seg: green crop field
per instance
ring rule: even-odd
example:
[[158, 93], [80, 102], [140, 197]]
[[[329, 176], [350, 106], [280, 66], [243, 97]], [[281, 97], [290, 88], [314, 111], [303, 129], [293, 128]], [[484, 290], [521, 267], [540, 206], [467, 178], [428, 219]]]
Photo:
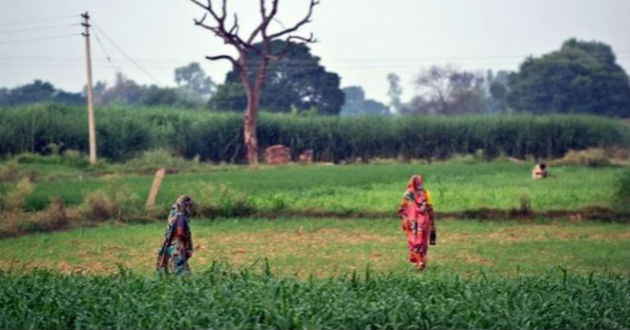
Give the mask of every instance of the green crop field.
[[[193, 219], [192, 228], [196, 247], [191, 263], [194, 273], [191, 277], [162, 279], [153, 273], [153, 263], [164, 225], [108, 225], [50, 234], [39, 234], [0, 240], [0, 286], [1, 292], [0, 328], [56, 328], [265, 329], [361, 329], [422, 328], [485, 329], [524, 328], [626, 329], [630, 321], [630, 272], [630, 228], [627, 224], [556, 221], [534, 221], [482, 222], [467, 220], [446, 220], [438, 224], [438, 245], [430, 249], [430, 265], [423, 273], [416, 273], [406, 261], [406, 241], [396, 219], [321, 219], [298, 218], [294, 219]], [[32, 271], [39, 267], [54, 271]]]
[[[442, 163], [391, 163], [356, 165], [299, 165], [246, 167], [196, 165], [184, 171], [166, 176], [158, 200], [158, 209], [164, 210], [181, 193], [191, 194], [200, 209], [209, 205], [227, 208], [247, 207], [253, 212], [251, 217], [205, 217], [201, 212], [190, 220], [195, 248], [190, 264], [194, 273], [187, 277], [160, 278], [154, 271], [155, 256], [163, 235], [165, 219], [160, 216], [144, 224], [132, 222], [144, 213], [143, 202], [152, 181], [152, 171], [132, 172], [128, 166], [111, 165], [99, 169], [63, 164], [21, 163], [18, 171], [36, 173], [32, 192], [26, 196], [21, 210], [6, 211], [6, 220], [40, 214], [45, 218], [50, 197], [59, 197], [71, 211], [84, 208], [85, 200], [97, 191], [124, 197], [130, 216], [121, 220], [102, 220], [71, 224], [55, 232], [31, 233], [0, 239], [0, 329], [136, 328], [191, 329], [374, 329], [411, 328], [494, 329], [515, 328], [628, 329], [630, 322], [630, 225], [622, 212], [612, 221], [584, 220], [579, 217], [547, 216], [535, 212], [555, 210], [614, 209], [627, 167], [552, 166], [550, 179], [535, 181], [530, 178], [531, 164], [504, 161], [482, 162], [467, 159]], [[407, 260], [406, 238], [394, 213], [408, 178], [415, 173], [423, 174], [439, 215], [482, 209], [508, 210], [521, 208], [524, 202], [535, 215], [513, 219], [497, 217], [487, 222], [452, 215], [438, 219], [438, 245], [430, 248], [428, 269], [418, 274]], [[10, 180], [0, 185], [0, 196], [10, 195], [16, 186]], [[337, 216], [321, 217], [328, 212]]]
[[[457, 161], [445, 163], [421, 164], [347, 165], [343, 166], [323, 165], [302, 166], [294, 165], [253, 169], [231, 166], [215, 168], [201, 172], [175, 174], [166, 176], [156, 203], [166, 208], [179, 194], [187, 193], [199, 200], [214, 200], [227, 192], [243, 199], [255, 209], [269, 211], [314, 209], [318, 210], [351, 212], [355, 211], [394, 212], [407, 182], [412, 174], [421, 173], [426, 179], [426, 186], [431, 192], [438, 212], [460, 211], [483, 208], [509, 209], [519, 207], [522, 200], [528, 200], [533, 210], [574, 210], [591, 206], [611, 207], [619, 177], [628, 169], [624, 167], [600, 167], [560, 166], [550, 168], [551, 178], [540, 181], [530, 180], [531, 164], [499, 161], [489, 163], [472, 161]], [[25, 208], [29, 210], [45, 209], [50, 197], [59, 197], [69, 205], [81, 204], [86, 193], [111, 186], [116, 189], [126, 185], [133, 193], [143, 197], [147, 195], [153, 179], [152, 175], [136, 175], [92, 177], [85, 173], [79, 171], [57, 179], [37, 182], [34, 192], [27, 198]], [[0, 184], [0, 195], [10, 189], [10, 184]], [[37, 165], [34, 169], [43, 172], [47, 169]]]
[[575, 276], [558, 271], [535, 277], [501, 278], [494, 275], [472, 279], [464, 279], [451, 275], [438, 276], [372, 275], [366, 270], [364, 277], [350, 276], [320, 280], [298, 281], [291, 278], [278, 278], [265, 271], [258, 275], [246, 270], [238, 272], [225, 271], [219, 266], [189, 278], [151, 279], [123, 272], [117, 275], [89, 277], [74, 275], [66, 276], [42, 272], [17, 275], [0, 272], [1, 303], [0, 327], [4, 329], [305, 329], [627, 329], [630, 321], [628, 306], [629, 280], [611, 276]]

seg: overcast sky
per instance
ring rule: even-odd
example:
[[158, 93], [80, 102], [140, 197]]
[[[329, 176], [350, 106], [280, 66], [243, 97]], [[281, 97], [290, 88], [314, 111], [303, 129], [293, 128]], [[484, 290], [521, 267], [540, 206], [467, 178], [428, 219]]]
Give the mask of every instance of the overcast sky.
[[[611, 45], [619, 63], [628, 72], [630, 68], [630, 0], [323, 0], [314, 8], [313, 22], [300, 29], [306, 37], [311, 31], [319, 42], [310, 46], [327, 70], [340, 74], [342, 87], [359, 85], [364, 88], [368, 97], [387, 103], [387, 73], [398, 73], [403, 83], [403, 99], [407, 100], [415, 94], [412, 80], [422, 68], [435, 64], [452, 63], [466, 70], [516, 70], [526, 56], [537, 56], [558, 49], [563, 41], [571, 37], [587, 40], [597, 40]], [[113, 82], [114, 70], [120, 70], [130, 78], [144, 84], [174, 85], [173, 69], [197, 60], [215, 82], [222, 82], [230, 64], [224, 61], [210, 62], [204, 59], [204, 55], [235, 54], [230, 48], [208, 32], [193, 25], [193, 17], [201, 17], [203, 11], [187, 0], [24, 0], [20, 1], [0, 0], [0, 87], [13, 87], [41, 79], [52, 82], [55, 86], [71, 91], [79, 91], [85, 83], [85, 56], [79, 13], [89, 10], [103, 46], [92, 37], [94, 80]], [[259, 21], [258, 0], [229, 0], [228, 11], [238, 13], [242, 32], [247, 33]], [[306, 13], [308, 0], [280, 0], [278, 22], [274, 22], [273, 29], [280, 29], [280, 22], [289, 27]], [[117, 47], [144, 69], [146, 73], [136, 67]], [[107, 61], [105, 53], [110, 54], [112, 65]]]

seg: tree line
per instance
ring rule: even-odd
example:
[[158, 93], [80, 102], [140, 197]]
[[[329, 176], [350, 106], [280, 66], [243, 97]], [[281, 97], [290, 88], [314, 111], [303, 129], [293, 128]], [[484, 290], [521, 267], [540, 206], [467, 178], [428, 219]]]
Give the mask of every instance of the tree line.
[[[187, 65], [179, 67], [174, 70], [174, 80], [177, 87], [162, 87], [155, 85], [142, 85], [128, 78], [121, 73], [117, 73], [114, 82], [110, 87], [105, 81], [97, 81], [93, 87], [95, 105], [100, 106], [122, 105], [131, 106], [164, 106], [180, 108], [193, 108], [204, 107], [216, 88], [215, 82], [208, 76], [197, 62], [193, 62]], [[63, 105], [86, 105], [86, 88], [77, 93], [67, 92], [54, 87], [51, 83], [40, 80], [36, 80], [32, 83], [12, 88], [0, 88], [0, 106], [9, 107], [33, 103], [47, 103]]]
[[[320, 65], [320, 58], [312, 54], [307, 44], [301, 43], [293, 45], [283, 59], [270, 63], [260, 104], [261, 109], [270, 112], [336, 115], [444, 115], [451, 116], [480, 113], [581, 113], [619, 117], [628, 117], [630, 106], [630, 86], [628, 75], [618, 64], [610, 46], [599, 42], [570, 39], [563, 43], [560, 49], [539, 57], [527, 57], [516, 72], [500, 71], [475, 72], [462, 70], [453, 65], [431, 66], [420, 71], [413, 82], [419, 92], [408, 101], [401, 100], [402, 90], [399, 76], [391, 72], [386, 78], [389, 84], [387, 104], [367, 98], [361, 86], [340, 87], [340, 76]], [[228, 72], [223, 83], [218, 84], [204, 72], [199, 63], [194, 62], [174, 69], [175, 87], [161, 87], [154, 85], [141, 85], [119, 73], [112, 85], [99, 81], [94, 86], [96, 106], [117, 105], [166, 106], [181, 108], [204, 108], [219, 112], [242, 112], [246, 104], [245, 95], [237, 68]], [[71, 93], [54, 87], [51, 83], [37, 80], [32, 83], [10, 89], [0, 87], [0, 106], [14, 106], [27, 103], [42, 102], [69, 105], [85, 105], [85, 93]], [[271, 46], [281, 48], [285, 41], [274, 41]], [[256, 66], [255, 53], [250, 64]]]

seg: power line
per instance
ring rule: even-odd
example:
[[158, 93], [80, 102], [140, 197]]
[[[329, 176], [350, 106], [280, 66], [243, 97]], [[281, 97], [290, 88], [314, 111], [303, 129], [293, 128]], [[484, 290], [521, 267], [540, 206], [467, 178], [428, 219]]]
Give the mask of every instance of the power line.
[[116, 68], [111, 60], [111, 58], [105, 48], [103, 43], [98, 35], [97, 31], [94, 29], [90, 30], [92, 31], [101, 49], [105, 55], [107, 60], [111, 66], [111, 67], [115, 74], [120, 71]]
[[[344, 66], [362, 66], [385, 65], [391, 64], [400, 65], [409, 65], [416, 64], [448, 61], [463, 62], [476, 62], [480, 63], [489, 62], [498, 62], [519, 61], [525, 57], [485, 58], [477, 57], [469, 58], [463, 57], [455, 59], [447, 57], [424, 58], [420, 57], [418, 58], [382, 58], [360, 59], [326, 59], [324, 64], [329, 65], [333, 64]], [[26, 59], [42, 61], [64, 62], [72, 62], [82, 59], [77, 57], [28, 56], [30, 55], [21, 56], [0, 54], [0, 59]], [[170, 59], [148, 59], [136, 59], [135, 62], [147, 65], [167, 65], [171, 63], [183, 63], [191, 60], [190, 58]], [[284, 59], [281, 63], [297, 66], [302, 66], [302, 64], [308, 64], [312, 61]], [[114, 61], [127, 61], [127, 59], [119, 58], [112, 58], [110, 55], [109, 60]], [[620, 54], [616, 58], [630, 58], [630, 54]], [[95, 60], [108, 61], [107, 57]]]
[[[352, 64], [343, 64], [339, 65], [327, 64], [326, 67], [330, 70], [336, 71], [339, 70], [381, 70], [404, 69], [419, 69], [428, 65], [448, 63], [464, 68], [479, 67], [477, 68], [485, 67], [489, 68], [497, 66], [502, 66], [516, 64], [512, 61], [467, 61], [449, 62], [439, 61], [441, 62], [395, 63], [374, 63]], [[32, 65], [46, 67], [83, 67], [79, 64], [72, 64], [77, 61], [43, 61], [24, 59], [4, 59], [0, 58], [0, 62], [7, 65], [26, 66]], [[173, 70], [173, 66], [163, 65], [146, 65], [142, 66], [147, 69], [163, 71], [164, 70]], [[124, 69], [137, 68], [135, 64], [130, 63], [130, 65], [114, 65], [114, 69], [117, 72]], [[113, 64], [105, 59], [98, 59], [95, 61], [103, 63], [107, 61], [107, 64], [96, 64], [95, 67], [102, 68], [107, 67], [111, 68]], [[304, 65], [293, 65], [284, 67], [294, 68], [311, 67]]]
[[[85, 65], [79, 63], [75, 64], [69, 63], [55, 63], [21, 62], [8, 62], [0, 60], [0, 66], [27, 67], [34, 67], [61, 68], [69, 68], [84, 69]], [[167, 71], [171, 71], [174, 69], [171, 67], [151, 67], [152, 70]], [[97, 65], [93, 65], [93, 67], [98, 68], [111, 68], [110, 64], [101, 64]], [[134, 66], [118, 66], [116, 67], [122, 70], [125, 69], [130, 69], [137, 68]]]
[[[334, 59], [326, 60], [324, 65], [335, 70], [341, 69], [354, 70], [377, 70], [399, 68], [407, 68], [411, 69], [430, 64], [449, 62], [466, 67], [479, 66], [505, 65], [520, 61], [523, 57], [511, 57], [485, 59], [481, 57], [469, 57], [461, 56], [458, 61], [448, 57], [388, 58], [350, 59]], [[137, 64], [142, 64], [144, 69], [161, 70], [173, 70], [169, 63], [183, 63], [191, 59], [146, 59], [134, 60], [133, 67], [119, 64], [129, 61], [122, 58], [117, 60], [119, 65], [115, 65], [104, 44], [94, 29], [94, 34], [106, 57], [94, 60], [98, 62], [105, 62], [117, 72], [121, 69], [137, 68]], [[7, 64], [12, 62], [16, 65], [31, 65], [57, 67], [63, 66], [68, 67], [83, 59], [78, 57], [60, 57], [40, 55], [27, 55], [21, 56], [0, 54], [0, 61]], [[312, 62], [298, 60], [285, 60], [282, 65], [292, 68], [307, 67], [306, 63]], [[622, 62], [630, 58], [630, 54], [621, 54], [616, 57]]]
[[31, 20], [20, 21], [9, 23], [0, 24], [0, 27], [7, 26], [30, 24], [44, 22], [63, 20], [76, 19], [77, 15], [73, 15], [69, 16], [61, 16], [44, 18]]
[[[397, 58], [393, 57], [389, 58], [386, 57], [380, 58], [325, 58], [325, 63], [358, 64], [389, 62], [397, 63], [406, 62], [421, 62], [437, 60], [449, 60], [454, 58], [446, 56], [442, 57], [436, 56], [434, 57], [405, 57]], [[24, 55], [0, 54], [0, 58], [15, 58], [22, 59], [27, 58], [37, 60], [70, 61], [75, 61], [81, 59], [80, 57], [57, 56], [37, 55]], [[180, 63], [192, 60], [190, 58], [139, 58], [134, 61], [141, 63], [151, 63], [155, 64], [162, 63]], [[464, 61], [493, 61], [497, 60], [502, 61], [525, 58], [525, 56], [504, 57], [498, 58], [475, 56], [471, 57], [461, 56], [456, 59]], [[309, 60], [298, 60], [286, 58], [281, 61], [284, 63], [313, 63]], [[626, 58], [630, 57], [630, 53], [617, 53], [615, 57], [622, 58]], [[124, 60], [121, 58], [113, 58], [109, 57], [113, 60], [117, 61]]]
[[[324, 58], [325, 64], [358, 65], [375, 65], [395, 63], [393, 64], [411, 62], [410, 64], [433, 61], [441, 61], [454, 59], [467, 62], [487, 62], [519, 60], [524, 59], [527, 55], [519, 55], [507, 56], [503, 55], [471, 56], [461, 55], [456, 58], [449, 56], [413, 57], [403, 57], [397, 58], [393, 57], [371, 58]], [[0, 59], [11, 59], [13, 58], [21, 60], [25, 59], [60, 62], [66, 61], [72, 62], [83, 59], [79, 57], [50, 56], [40, 55], [24, 55], [0, 54]], [[156, 65], [175, 63], [183, 63], [191, 61], [191, 58], [136, 58], [136, 62], [147, 65]], [[306, 63], [311, 63], [311, 61], [284, 59], [283, 63], [295, 64]], [[630, 58], [630, 52], [616, 52], [616, 58]], [[113, 58], [110, 56], [111, 61], [126, 61], [122, 58]], [[105, 61], [108, 59], [95, 59]]]
[[75, 64], [52, 64], [40, 63], [18, 62], [4, 62], [0, 61], [0, 65], [7, 66], [36, 66], [40, 67], [59, 68], [80, 68], [84, 67], [83, 65]]
[[[385, 64], [387, 65], [369, 66], [331, 66], [333, 71], [340, 70], [381, 70], [404, 69], [417, 69], [422, 67], [422, 65], [406, 64]], [[73, 64], [69, 62], [55, 63], [31, 62], [25, 61], [13, 62], [0, 60], [0, 64], [4, 65], [25, 66], [57, 67], [75, 67], [79, 68], [83, 66], [79, 64]], [[170, 71], [174, 68], [170, 66], [147, 66], [148, 69], [163, 71], [166, 70]], [[462, 67], [470, 67], [487, 66], [492, 63], [483, 64], [477, 63], [470, 63], [468, 64], [461, 64]], [[123, 66], [117, 65], [116, 69], [123, 69], [138, 68], [135, 66]], [[98, 64], [94, 67], [103, 68], [107, 67], [111, 69], [111, 65], [107, 64]], [[503, 65], [508, 63], [499, 63]]]
[[38, 27], [26, 28], [22, 29], [4, 30], [0, 30], [0, 34], [18, 33], [23, 32], [30, 31], [47, 30], [51, 29], [62, 28], [78, 26], [80, 24], [76, 23], [74, 24], [55, 25], [51, 26]]
[[97, 25], [95, 24], [93, 20], [92, 19], [92, 24], [99, 32], [103, 34], [108, 41], [114, 46], [132, 63], [139, 69], [155, 82], [158, 84], [161, 84], [157, 79], [141, 66], [135, 61], [119, 46]]
[[45, 40], [57, 39], [70, 37], [75, 36], [80, 36], [80, 34], [74, 33], [73, 34], [57, 35], [43, 37], [26, 39], [20, 39], [12, 40], [0, 41], [0, 44], [7, 44], [16, 43], [27, 42]]

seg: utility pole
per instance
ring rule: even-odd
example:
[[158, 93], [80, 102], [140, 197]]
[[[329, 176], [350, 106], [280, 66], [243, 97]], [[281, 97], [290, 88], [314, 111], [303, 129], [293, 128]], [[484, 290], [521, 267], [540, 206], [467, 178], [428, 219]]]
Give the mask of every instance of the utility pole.
[[95, 164], [97, 159], [96, 144], [96, 139], [94, 119], [93, 96], [92, 71], [91, 64], [90, 39], [89, 28], [90, 27], [89, 20], [89, 15], [87, 11], [81, 15], [83, 21], [81, 24], [85, 30], [82, 34], [85, 38], [86, 52], [87, 76], [87, 98], [89, 138], [89, 155], [91, 164]]

